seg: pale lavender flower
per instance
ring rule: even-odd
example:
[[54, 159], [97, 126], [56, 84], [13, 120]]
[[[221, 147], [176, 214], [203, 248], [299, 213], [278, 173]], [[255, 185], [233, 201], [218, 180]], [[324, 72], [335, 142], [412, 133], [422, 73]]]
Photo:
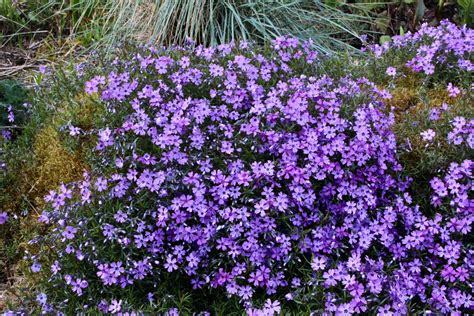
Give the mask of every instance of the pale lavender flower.
[[430, 142], [435, 138], [436, 134], [432, 129], [428, 129], [420, 133], [421, 136], [424, 141]]

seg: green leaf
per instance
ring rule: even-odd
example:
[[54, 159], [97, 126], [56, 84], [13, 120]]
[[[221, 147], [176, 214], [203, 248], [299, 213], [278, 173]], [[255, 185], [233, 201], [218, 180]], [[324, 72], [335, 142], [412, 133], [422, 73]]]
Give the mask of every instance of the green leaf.
[[330, 7], [334, 8], [338, 6], [338, 0], [325, 0], [324, 3]]
[[420, 21], [424, 15], [425, 11], [426, 11], [426, 7], [423, 0], [417, 0], [417, 4], [415, 14], [416, 21]]
[[399, 35], [402, 36], [406, 33], [405, 32], [403, 28], [404, 27], [400, 25], [399, 31]]
[[34, 12], [28, 12], [27, 17], [28, 15], [28, 19], [32, 22], [38, 22], [39, 20], [37, 16]]
[[473, 5], [473, 1], [471, 0], [458, 0], [457, 2], [460, 7], [464, 9], [462, 10], [466, 10], [468, 9]]
[[474, 20], [474, 0], [458, 0], [457, 3], [462, 9], [463, 21], [463, 23], [470, 25], [472, 25], [472, 21]]
[[385, 42], [389, 42], [391, 39], [391, 37], [387, 35], [382, 35], [384, 36], [381, 36], [379, 40], [380, 44], [384, 44]]

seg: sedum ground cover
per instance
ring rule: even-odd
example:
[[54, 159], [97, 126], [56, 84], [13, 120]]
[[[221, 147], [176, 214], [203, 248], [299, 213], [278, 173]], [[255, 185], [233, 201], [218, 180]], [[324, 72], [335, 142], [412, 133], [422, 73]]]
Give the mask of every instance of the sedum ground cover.
[[[474, 35], [471, 29], [444, 22], [438, 27], [423, 26], [419, 32], [398, 37], [382, 45], [368, 45], [364, 56], [326, 56], [314, 50], [311, 43], [280, 36], [265, 48], [242, 41], [209, 48], [191, 43], [167, 48], [127, 47], [114, 60], [97, 59], [50, 74], [47, 69], [37, 74], [37, 86], [29, 104], [7, 107], [6, 118], [13, 128], [3, 130], [2, 153], [3, 164], [1, 226], [1, 257], [23, 276], [14, 289], [17, 297], [6, 310], [6, 315], [39, 313], [52, 314], [238, 314], [261, 315], [292, 314], [360, 314], [401, 315], [427, 312], [460, 315], [473, 309], [472, 286], [473, 257], [471, 229], [474, 218], [473, 183], [474, 116], [472, 82]], [[20, 113], [29, 119], [14, 125]]]

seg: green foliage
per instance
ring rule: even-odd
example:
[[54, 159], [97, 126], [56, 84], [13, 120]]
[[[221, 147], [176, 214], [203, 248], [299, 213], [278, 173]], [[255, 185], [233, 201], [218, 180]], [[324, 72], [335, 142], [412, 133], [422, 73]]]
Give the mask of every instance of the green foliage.
[[[43, 197], [50, 190], [56, 189], [61, 184], [79, 179], [87, 166], [87, 143], [82, 142], [76, 143], [67, 142], [61, 128], [71, 123], [86, 129], [99, 124], [95, 120], [101, 109], [92, 98], [84, 96], [81, 84], [73, 80], [73, 77], [67, 75], [72, 69], [67, 67], [55, 73], [54, 77], [45, 77], [40, 73], [34, 79], [40, 87], [33, 93], [29, 93], [16, 82], [11, 80], [0, 82], [0, 101], [21, 106], [25, 100], [22, 96], [28, 97], [32, 107], [26, 108], [20, 107], [26, 119], [15, 131], [12, 141], [3, 141], [0, 135], [0, 161], [5, 167], [0, 170], [0, 212], [8, 212], [10, 220], [5, 224], [0, 226], [0, 266], [6, 267], [0, 271], [0, 282], [3, 283], [14, 277], [20, 281], [8, 286], [15, 304], [29, 304], [28, 291], [35, 287], [37, 276], [30, 275], [29, 268], [22, 260], [24, 253], [40, 251], [28, 242], [35, 236], [43, 234], [47, 228], [40, 226], [37, 220], [44, 203]], [[21, 112], [14, 107], [16, 115]], [[17, 115], [14, 124], [19, 124]], [[0, 302], [0, 311], [4, 308]], [[40, 250], [47, 253], [47, 248]]]
[[462, 10], [463, 22], [464, 23], [470, 26], [472, 26], [474, 22], [474, 1], [472, 0], [458, 0], [457, 3]]
[[23, 106], [23, 103], [27, 101], [28, 95], [27, 90], [18, 82], [14, 80], [9, 79], [5, 80], [0, 80], [0, 126], [10, 125], [8, 122], [8, 113], [7, 109], [10, 105], [15, 115], [15, 119], [18, 124], [23, 122], [25, 118]]
[[0, 28], [5, 32], [0, 32], [0, 42], [6, 43], [10, 41], [19, 42], [26, 36], [31, 37], [45, 37], [45, 34], [53, 34], [59, 40], [64, 36], [70, 36], [75, 37], [84, 44], [87, 44], [102, 37], [102, 30], [105, 25], [104, 14], [108, 7], [114, 1], [106, 0], [72, 0], [68, 1], [58, 0], [21, 0], [17, 1], [5, 0], [0, 0]]
[[0, 80], [0, 102], [4, 104], [18, 105], [25, 101], [27, 94], [26, 89], [18, 82], [14, 80], [9, 79], [5, 80]]
[[[451, 122], [456, 117], [473, 117], [474, 109], [472, 96], [467, 93], [462, 97], [452, 98], [447, 95], [444, 84], [428, 89], [424, 86], [416, 87], [409, 87], [404, 91], [412, 94], [413, 103], [397, 113], [397, 120], [394, 128], [400, 147], [399, 158], [404, 167], [405, 174], [414, 180], [413, 188], [415, 192], [414, 197], [418, 204], [425, 206], [426, 210], [432, 209], [429, 201], [430, 191], [429, 181], [441, 170], [447, 169], [451, 162], [460, 162], [466, 159], [474, 160], [474, 152], [464, 147], [448, 143], [447, 138], [449, 132], [453, 129]], [[431, 144], [422, 141], [420, 134], [428, 129], [433, 130], [437, 135]], [[431, 111], [440, 111], [440, 118], [436, 120], [430, 120]], [[443, 104], [448, 108], [442, 111]]]
[[425, 0], [417, 0], [416, 3], [415, 15], [416, 21], [420, 21], [423, 17], [425, 15], [426, 7], [424, 1]]

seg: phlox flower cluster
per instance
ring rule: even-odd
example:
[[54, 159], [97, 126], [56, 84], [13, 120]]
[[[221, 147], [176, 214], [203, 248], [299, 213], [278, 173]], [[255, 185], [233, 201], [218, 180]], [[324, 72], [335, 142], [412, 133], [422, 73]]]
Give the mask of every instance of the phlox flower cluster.
[[[64, 291], [87, 306], [111, 314], [132, 312], [125, 293], [144, 293], [142, 305], [152, 300], [154, 290], [165, 277], [176, 276], [195, 291], [217, 290], [239, 300], [250, 315], [271, 315], [279, 313], [284, 301], [308, 301], [307, 287], [320, 294], [318, 312], [344, 315], [373, 312], [382, 315], [403, 315], [414, 305], [427, 306], [437, 312], [457, 314], [474, 307], [468, 278], [474, 261], [464, 241], [472, 225], [472, 161], [452, 166], [447, 177], [433, 180], [433, 205], [443, 211], [433, 216], [413, 203], [409, 193], [410, 180], [401, 176], [402, 167], [397, 161], [395, 136], [391, 130], [395, 115], [387, 111], [382, 100], [390, 95], [366, 79], [346, 77], [337, 80], [317, 74], [318, 60], [310, 45], [291, 38], [283, 37], [275, 40], [271, 52], [263, 52], [246, 43], [221, 45], [215, 48], [194, 47], [165, 49], [145, 48], [130, 58], [116, 61], [111, 72], [93, 77], [85, 85], [86, 93], [97, 95], [107, 106], [111, 124], [91, 133], [98, 139], [95, 148], [98, 164], [77, 183], [66, 184], [46, 196], [47, 208], [39, 219], [54, 226], [48, 236], [39, 238], [34, 242], [50, 244], [58, 255], [52, 264], [37, 266], [44, 258], [34, 257], [35, 267], [48, 270], [49, 284]], [[432, 34], [426, 26], [421, 33]], [[90, 132], [76, 131], [73, 136]]]
[[459, 116], [454, 118], [451, 122], [451, 130], [448, 134], [447, 138], [449, 143], [456, 145], [460, 145], [462, 144], [466, 145], [469, 149], [474, 149], [474, 119], [467, 119], [461, 116]]
[[442, 20], [439, 26], [430, 26], [426, 23], [421, 26], [420, 30], [415, 33], [409, 32], [402, 36], [396, 36], [392, 37], [392, 41], [379, 45], [373, 45], [369, 46], [369, 50], [373, 52], [375, 56], [379, 58], [392, 51], [405, 50], [409, 52], [410, 58], [405, 65], [416, 72], [421, 72], [427, 75], [433, 75], [437, 69], [447, 69], [455, 72], [458, 71], [473, 72], [474, 68], [472, 52], [474, 45], [474, 30], [465, 26], [459, 26], [447, 20]]

